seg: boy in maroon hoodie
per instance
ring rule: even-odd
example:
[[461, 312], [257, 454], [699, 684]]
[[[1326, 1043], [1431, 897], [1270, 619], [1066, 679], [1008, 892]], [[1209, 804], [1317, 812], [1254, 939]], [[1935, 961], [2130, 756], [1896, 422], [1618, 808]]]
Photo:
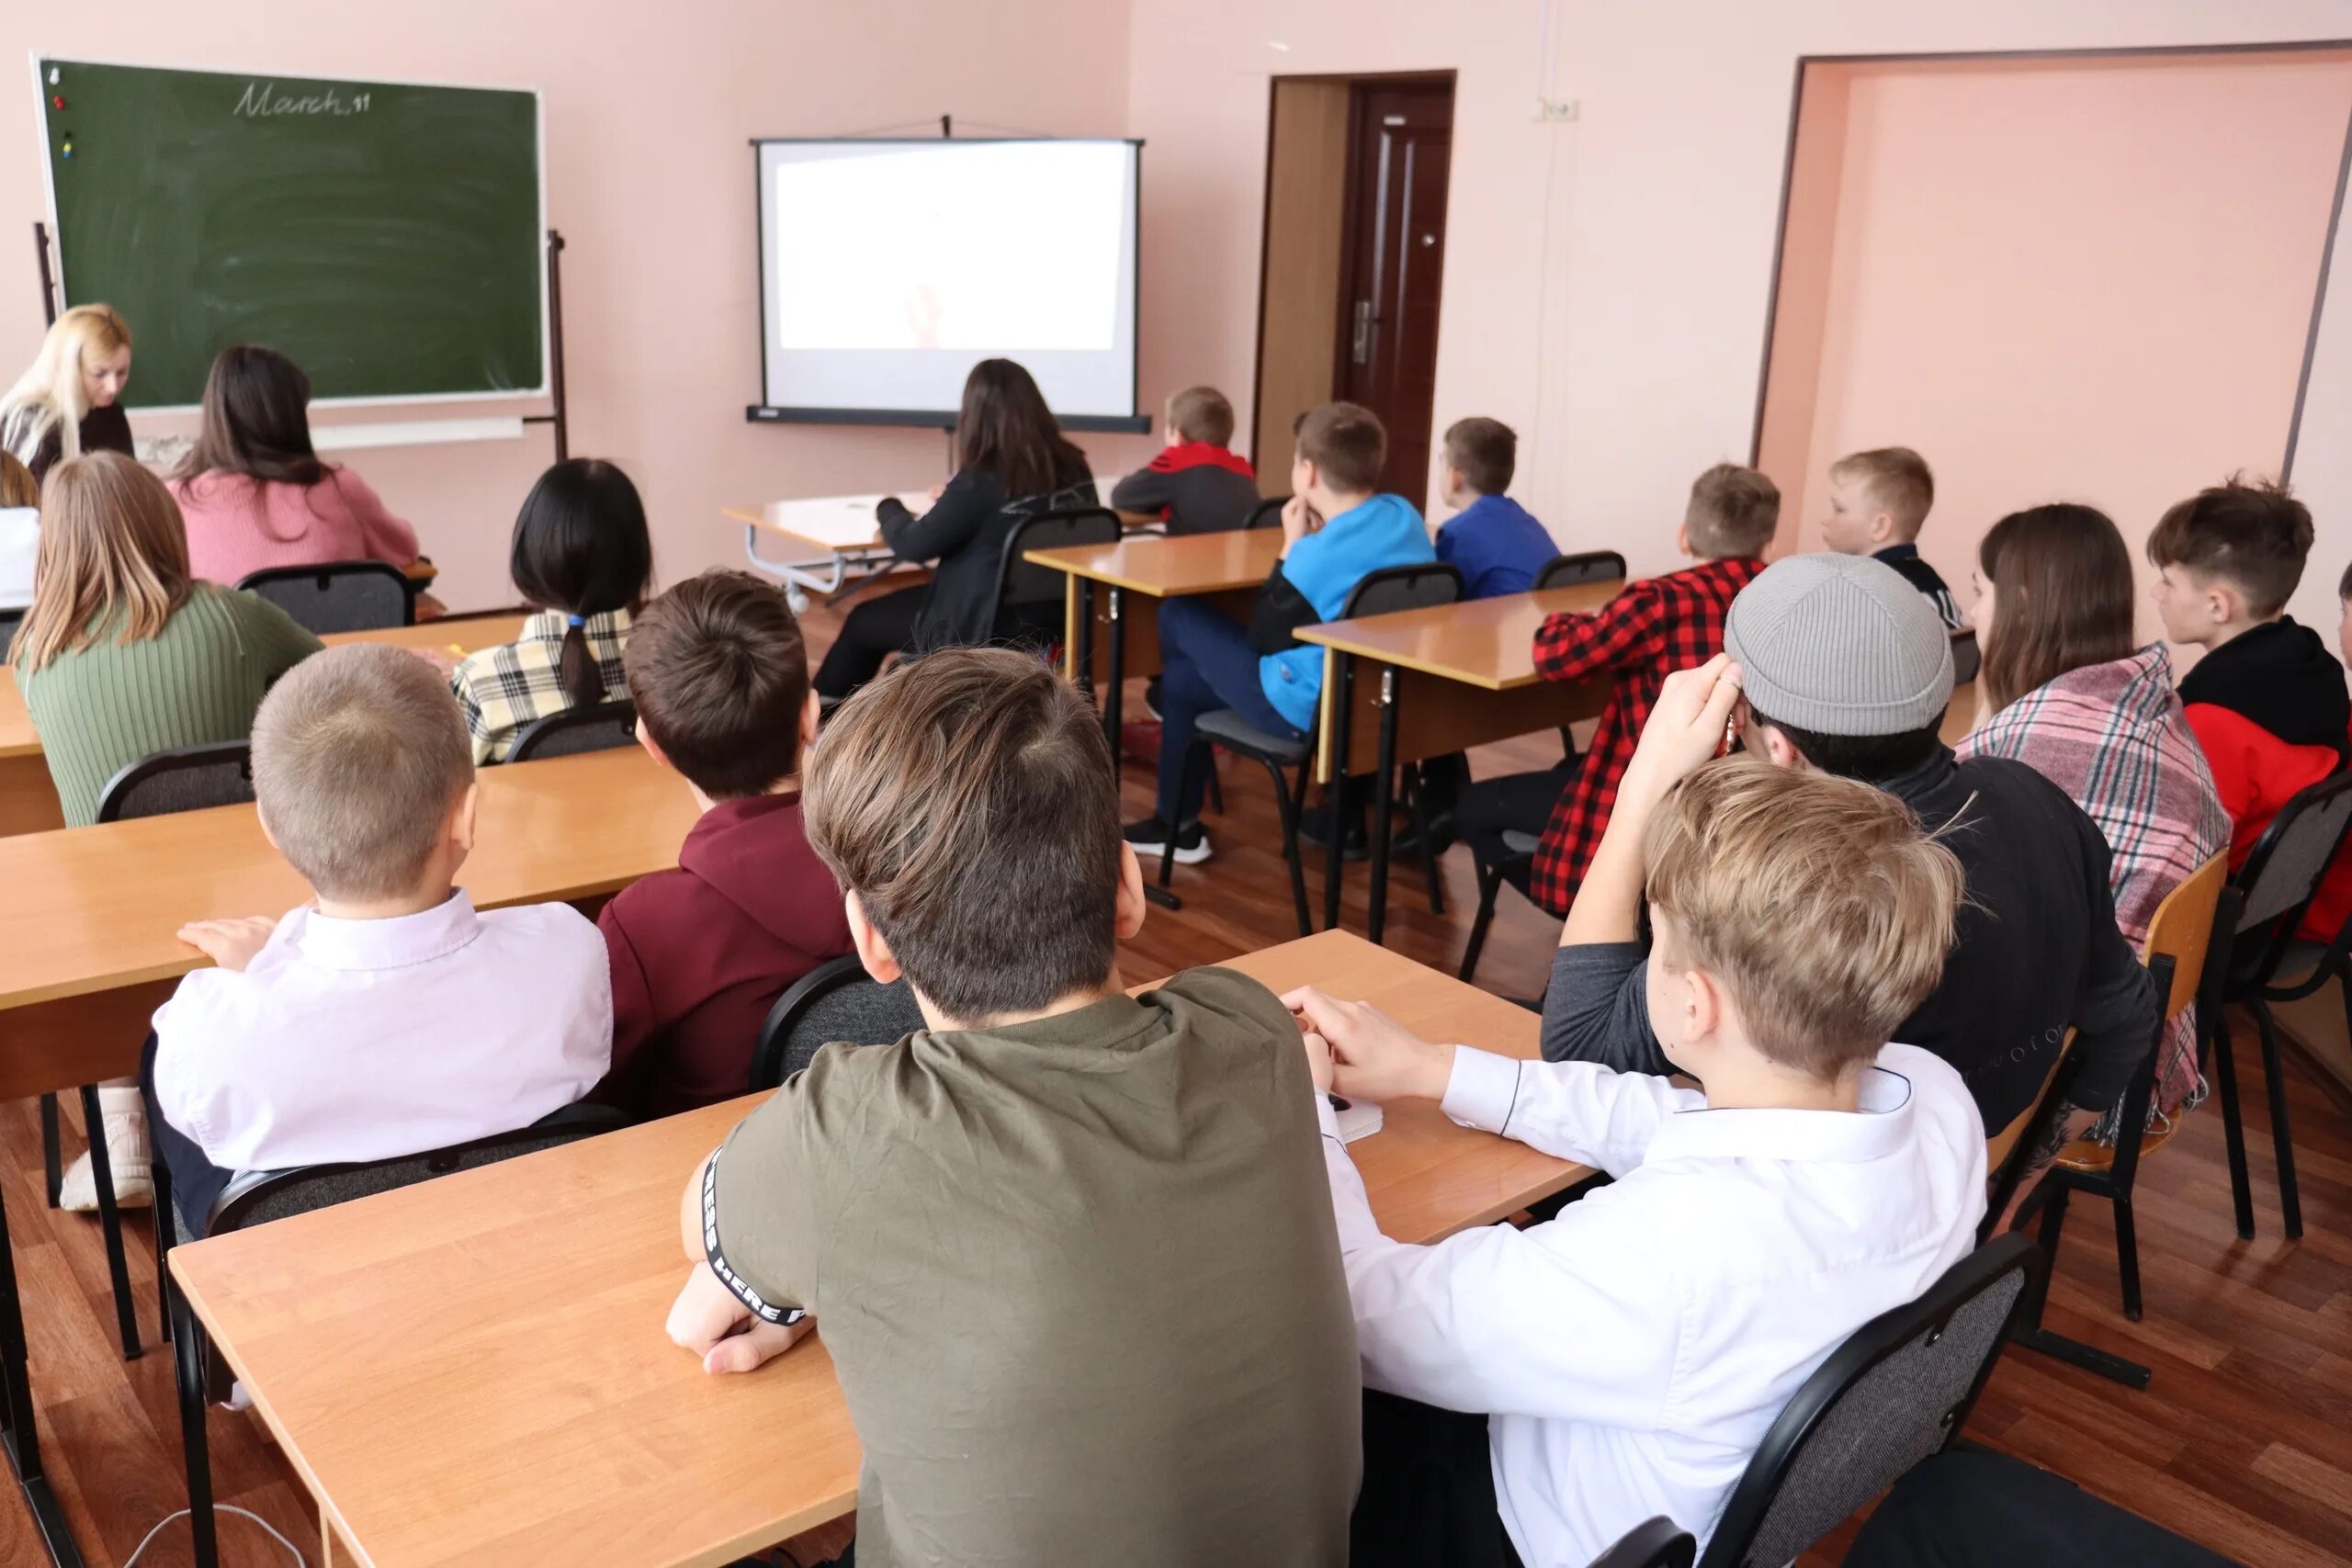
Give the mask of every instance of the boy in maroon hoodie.
[[1193, 386], [1173, 394], [1166, 407], [1167, 445], [1146, 467], [1123, 478], [1112, 491], [1109, 505], [1121, 512], [1159, 515], [1166, 520], [1170, 535], [1189, 535], [1242, 528], [1261, 499], [1250, 462], [1229, 449], [1236, 420], [1229, 400], [1214, 387]]
[[801, 631], [777, 587], [741, 570], [711, 570], [677, 585], [650, 604], [634, 624], [623, 660], [644, 750], [684, 777], [704, 811], [680, 848], [679, 869], [641, 879], [612, 898], [598, 919], [610, 958], [614, 1010], [613, 1067], [605, 1096], [650, 1115], [665, 1115], [745, 1093], [760, 1028], [783, 989], [824, 961], [852, 950], [840, 889], [806, 840], [799, 797], [799, 753], [815, 738], [817, 711]]

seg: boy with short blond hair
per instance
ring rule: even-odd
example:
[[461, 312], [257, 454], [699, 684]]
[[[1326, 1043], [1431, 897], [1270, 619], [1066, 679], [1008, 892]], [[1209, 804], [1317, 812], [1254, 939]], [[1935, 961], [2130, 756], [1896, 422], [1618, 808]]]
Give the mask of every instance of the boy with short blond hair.
[[585, 1095], [608, 1069], [612, 1007], [604, 948], [592, 923], [566, 904], [478, 911], [454, 879], [474, 843], [477, 789], [465, 723], [441, 674], [410, 651], [377, 645], [346, 645], [315, 654], [278, 680], [258, 709], [252, 733], [253, 780], [263, 833], [313, 889], [314, 901], [284, 916], [193, 922], [179, 933], [217, 965], [189, 974], [156, 1014], [149, 1077], [159, 1119], [155, 1142], [175, 1179], [175, 1201], [199, 1235], [211, 1201], [233, 1171], [396, 1158], [525, 1126]]
[[1492, 418], [1472, 417], [1454, 422], [1442, 439], [1442, 496], [1457, 512], [1437, 532], [1435, 546], [1439, 560], [1457, 567], [1464, 576], [1464, 597], [1476, 599], [1525, 592], [1533, 587], [1535, 577], [1558, 551], [1545, 527], [1507, 493], [1516, 471], [1516, 434], [1507, 425]]
[[1611, 835], [1637, 834], [1656, 935], [1647, 983], [1668, 1055], [1700, 1089], [1588, 1063], [1545, 1064], [1414, 1038], [1375, 1010], [1306, 990], [1291, 995], [1321, 1082], [1351, 1100], [1436, 1099], [1450, 1118], [1608, 1171], [1614, 1183], [1537, 1226], [1474, 1228], [1429, 1247], [1383, 1235], [1328, 1107], [1318, 1114], [1367, 1390], [1365, 1478], [1353, 1524], [1354, 1562], [1585, 1563], [1641, 1520], [1663, 1513], [1705, 1543], [1749, 1460], [1789, 1397], [1856, 1327], [1920, 1294], [1971, 1249], [1984, 1208], [1985, 1134], [1964, 1083], [1950, 1065], [1889, 1036], [1939, 981], [1962, 889], [1959, 863], [1891, 796], [1855, 782], [1713, 755], [1739, 694], [1721, 661], [1668, 678], [1627, 773], [1628, 793], [1663, 801], [1645, 824], [1612, 824]]
[[[2239, 868], [2287, 800], [2346, 764], [2352, 714], [2342, 667], [2317, 634], [2283, 613], [2299, 582], [2315, 536], [2311, 513], [2283, 484], [2234, 477], [2169, 508], [2149, 536], [2145, 553], [2160, 574], [2153, 592], [2167, 640], [2202, 648], [2203, 654], [2178, 682], [2178, 693], [2233, 823], [2230, 866]], [[2301, 934], [2315, 942], [2332, 942], [2352, 900], [2352, 858], [2335, 866], [2306, 915]]]
[[1826, 547], [1836, 553], [1870, 557], [1893, 568], [1929, 601], [1948, 631], [1959, 631], [1967, 622], [1944, 580], [1920, 555], [1916, 543], [1934, 502], [1933, 476], [1923, 457], [1908, 447], [1896, 446], [1856, 452], [1838, 460], [1829, 468], [1828, 513], [1821, 525]]
[[800, 787], [800, 758], [816, 735], [817, 710], [801, 630], [778, 585], [739, 570], [712, 570], [672, 587], [635, 619], [623, 660], [642, 748], [682, 777], [703, 811], [680, 848], [677, 868], [640, 879], [613, 897], [597, 917], [610, 957], [614, 999], [613, 1078], [605, 1096], [646, 1115], [669, 1115], [746, 1092], [763, 1020], [785, 987], [851, 947], [836, 885], [807, 840]]
[[[1553, 614], [1538, 630], [1534, 642], [1535, 669], [1549, 681], [1572, 682], [1611, 676], [1612, 692], [1585, 755], [1550, 770], [1479, 782], [1465, 788], [1456, 813], [1457, 829], [1485, 864], [1505, 867], [1521, 891], [1553, 914], [1565, 914], [1605, 828], [1623, 770], [1664, 680], [1671, 671], [1702, 662], [1722, 649], [1724, 616], [1734, 596], [1765, 567], [1761, 557], [1777, 532], [1781, 494], [1771, 479], [1754, 468], [1722, 462], [1703, 471], [1693, 483], [1676, 547], [1696, 563], [1655, 579], [1634, 581], [1599, 612]], [[1531, 870], [1509, 871], [1526, 864], [1505, 837], [1541, 834]]]
[[1170, 396], [1165, 412], [1166, 444], [1146, 467], [1124, 477], [1113, 489], [1108, 505], [1120, 512], [1159, 516], [1166, 520], [1170, 536], [1233, 530], [1243, 527], [1261, 500], [1251, 463], [1230, 449], [1236, 418], [1228, 400], [1217, 389], [1203, 385], [1185, 388]]
[[856, 1554], [870, 1568], [913, 1562], [1180, 1565], [1270, 1561], [1341, 1568], [1359, 1464], [1358, 1395], [1346, 1287], [1312, 1137], [1316, 1096], [1287, 1012], [1265, 987], [1227, 969], [1193, 969], [1137, 998], [1122, 989], [1115, 944], [1141, 929], [1141, 868], [1119, 837], [1116, 775], [1097, 715], [1086, 698], [1028, 655], [958, 649], [899, 666], [835, 712], [807, 770], [809, 835], [840, 880], [857, 953], [876, 980], [906, 979], [929, 1027], [891, 1046], [829, 1046], [740, 1125], [687, 1184], [681, 1220], [693, 1269], [670, 1316], [670, 1334], [713, 1371], [745, 1371], [790, 1344], [817, 1315], [865, 1450]]

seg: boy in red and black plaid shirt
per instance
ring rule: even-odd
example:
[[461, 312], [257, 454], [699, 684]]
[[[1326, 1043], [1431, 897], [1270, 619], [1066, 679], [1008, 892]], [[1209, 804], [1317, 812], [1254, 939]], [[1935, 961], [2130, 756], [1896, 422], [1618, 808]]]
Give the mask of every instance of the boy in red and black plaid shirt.
[[1514, 855], [1503, 834], [1542, 835], [1530, 882], [1521, 889], [1555, 915], [1565, 915], [1609, 818], [1622, 775], [1667, 674], [1704, 662], [1722, 650], [1725, 615], [1737, 591], [1764, 569], [1761, 556], [1777, 530], [1781, 495], [1771, 479], [1751, 468], [1719, 463], [1696, 479], [1677, 543], [1698, 564], [1657, 578], [1635, 581], [1597, 614], [1555, 614], [1540, 627], [1534, 641], [1534, 666], [1548, 680], [1569, 682], [1612, 674], [1612, 695], [1583, 757], [1546, 772], [1510, 776], [1470, 785], [1457, 812], [1457, 829], [1484, 863], [1509, 863]]

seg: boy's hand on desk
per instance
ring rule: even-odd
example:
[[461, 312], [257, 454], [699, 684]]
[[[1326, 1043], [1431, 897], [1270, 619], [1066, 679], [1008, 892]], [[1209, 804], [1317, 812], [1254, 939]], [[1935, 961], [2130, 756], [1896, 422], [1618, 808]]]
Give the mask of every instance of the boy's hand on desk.
[[808, 1334], [816, 1326], [813, 1317], [804, 1316], [789, 1325], [775, 1325], [759, 1320], [720, 1282], [707, 1262], [695, 1265], [669, 1314], [666, 1330], [674, 1343], [699, 1355], [707, 1373], [750, 1371], [783, 1352]]
[[243, 971], [267, 942], [278, 921], [273, 917], [253, 917], [244, 919], [203, 920], [184, 924], [176, 933], [179, 940], [199, 949], [221, 969]]
[[1285, 994], [1281, 1000], [1297, 1015], [1309, 1037], [1310, 1062], [1317, 1036], [1327, 1045], [1334, 1070], [1329, 1088], [1344, 1097], [1383, 1103], [1406, 1098], [1442, 1099], [1451, 1077], [1453, 1046], [1423, 1042], [1369, 1003], [1340, 1001], [1309, 986]]

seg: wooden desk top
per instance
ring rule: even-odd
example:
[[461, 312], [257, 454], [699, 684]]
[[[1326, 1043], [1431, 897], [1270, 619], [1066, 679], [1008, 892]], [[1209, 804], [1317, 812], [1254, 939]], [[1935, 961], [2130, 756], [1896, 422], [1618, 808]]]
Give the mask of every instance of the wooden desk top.
[[1143, 536], [1127, 538], [1115, 545], [1071, 547], [1024, 552], [1028, 561], [1154, 597], [1182, 596], [1259, 587], [1266, 580], [1282, 550], [1283, 537], [1278, 529], [1264, 528], [1180, 536]]
[[[208, 962], [174, 935], [179, 925], [192, 919], [283, 913], [309, 897], [303, 882], [264, 840], [253, 806], [245, 805], [0, 839], [0, 1010], [177, 976]], [[481, 770], [477, 848], [458, 878], [479, 907], [570, 899], [615, 891], [643, 875], [676, 866], [679, 845], [699, 813], [684, 784], [636, 747]]]
[[[861, 1451], [820, 1336], [752, 1375], [713, 1378], [665, 1339], [662, 1322], [685, 1269], [678, 1241], [678, 1199], [689, 1171], [756, 1100], [749, 1099], [175, 1249], [172, 1269], [277, 1438], [331, 1518], [376, 1568], [544, 1562], [717, 1565], [852, 1510]], [[1384, 1131], [1351, 1146], [1376, 1213], [1391, 1234], [1421, 1241], [1497, 1217], [1568, 1183], [1581, 1169], [1447, 1122], [1430, 1105], [1391, 1107]], [[1340, 995], [1374, 998], [1411, 1027], [1533, 1055], [1536, 1016], [1343, 933], [1325, 933], [1232, 962], [1277, 987], [1314, 980]]]
[[1313, 626], [1297, 633], [1302, 640], [1485, 689], [1510, 690], [1539, 682], [1532, 658], [1533, 635], [1548, 615], [1563, 611], [1589, 612], [1604, 605], [1624, 587], [1623, 580], [1611, 580]]
[[[776, 501], [761, 505], [740, 504], [721, 507], [722, 518], [776, 533], [824, 552], [876, 549], [883, 546], [876, 513], [882, 493]], [[920, 515], [933, 503], [929, 492], [905, 492], [897, 497], [910, 512]], [[1115, 480], [1114, 476], [1098, 476], [1095, 482], [1104, 503]], [[1128, 526], [1139, 526], [1159, 521], [1142, 514], [1119, 513]]]
[[[440, 649], [454, 645], [466, 652], [514, 640], [524, 617], [511, 614], [442, 618], [410, 626], [330, 635], [322, 639], [330, 646], [356, 642], [376, 642], [419, 649]], [[0, 758], [40, 755], [41, 746], [16, 682], [13, 667], [0, 666]]]

